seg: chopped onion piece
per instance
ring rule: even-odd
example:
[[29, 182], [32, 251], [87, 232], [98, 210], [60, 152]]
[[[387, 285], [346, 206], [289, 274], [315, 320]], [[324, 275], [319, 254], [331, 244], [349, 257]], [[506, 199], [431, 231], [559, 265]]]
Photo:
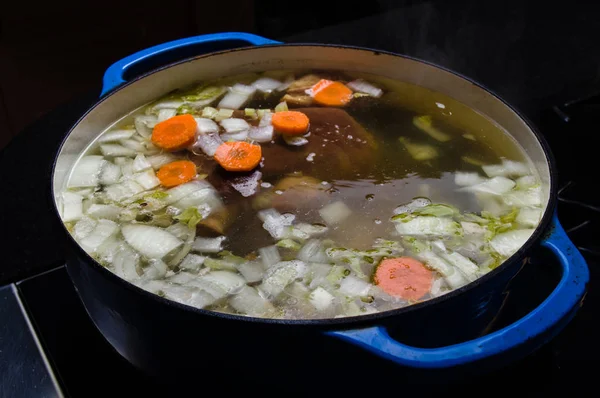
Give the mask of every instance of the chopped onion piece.
[[116, 144], [101, 144], [100, 149], [101, 153], [105, 156], [109, 156], [113, 157], [118, 156], [122, 156], [131, 157], [136, 156], [136, 151], [132, 149], [124, 147], [124, 146]]
[[471, 281], [475, 280], [477, 277], [477, 272], [479, 271], [479, 267], [467, 258], [456, 252], [450, 253], [440, 253], [441, 257], [451, 264], [457, 268]]
[[174, 161], [177, 160], [177, 157], [167, 152], [163, 152], [165, 153], [161, 153], [154, 155], [152, 155], [147, 157], [147, 161], [149, 162], [153, 169], [157, 170], [161, 167], [166, 164]]
[[210, 107], [205, 107], [202, 111], [202, 118], [214, 119], [217, 115], [219, 112], [216, 108]]
[[277, 263], [281, 262], [281, 258], [277, 246], [274, 245], [258, 249], [259, 256], [265, 268], [266, 269]]
[[83, 197], [77, 194], [70, 192], [62, 192], [62, 218], [64, 222], [68, 222], [75, 221], [83, 217], [83, 212]]
[[157, 103], [152, 106], [152, 110], [154, 111], [159, 110], [157, 111], [164, 110], [175, 110], [181, 106], [184, 105], [184, 101], [171, 100], [169, 101], [165, 101]]
[[168, 196], [164, 200], [166, 204], [172, 204], [179, 201], [184, 198], [200, 190], [208, 189], [212, 189], [212, 186], [207, 182], [203, 180], [193, 180], [189, 182], [172, 188], [167, 191]]
[[121, 167], [109, 161], [105, 161], [102, 167], [99, 178], [99, 183], [106, 185], [110, 185], [118, 183], [121, 176]]
[[459, 172], [461, 171], [455, 173], [455, 184], [459, 186], [470, 186], [478, 184], [487, 180], [477, 173], [473, 172]]
[[139, 276], [137, 272], [137, 268], [139, 263], [139, 255], [130, 248], [124, 245], [115, 255], [113, 261], [113, 266], [116, 274], [122, 278], [129, 281], [133, 281], [139, 278]]
[[146, 279], [163, 279], [165, 276], [168, 270], [167, 264], [161, 260], [157, 259], [152, 259], [149, 263], [145, 270], [143, 277]]
[[352, 212], [348, 206], [340, 201], [338, 201], [327, 205], [318, 211], [319, 213], [327, 225], [332, 225], [339, 224], [350, 216]]
[[223, 142], [240, 141], [246, 141], [248, 137], [248, 131], [246, 130], [247, 131], [242, 131], [231, 133], [224, 133], [220, 135], [220, 137]]
[[219, 135], [215, 133], [211, 134], [200, 134], [198, 135], [194, 144], [192, 148], [194, 150], [200, 150], [204, 153], [209, 156], [214, 156], [217, 149], [223, 142]]
[[240, 291], [229, 299], [229, 303], [236, 311], [250, 316], [263, 317], [274, 311], [273, 305], [259, 294], [255, 288], [248, 286], [243, 286]]
[[129, 245], [146, 257], [151, 258], [161, 259], [183, 244], [181, 240], [163, 229], [153, 226], [137, 224], [129, 224], [122, 227], [122, 234]]
[[239, 83], [236, 83], [232, 88], [231, 86], [231, 91], [245, 95], [250, 96], [255, 93], [255, 92], [257, 88], [254, 86], [250, 86]]
[[[272, 126], [271, 122], [272, 118], [272, 113], [269, 111], [265, 111], [267, 112], [264, 112], [259, 123], [259, 127]], [[259, 110], [259, 116], [260, 114], [262, 110]]]
[[516, 222], [526, 227], [537, 227], [541, 219], [542, 213], [542, 209], [538, 208], [533, 208], [525, 207], [520, 209], [518, 214], [516, 218]]
[[246, 281], [239, 275], [232, 272], [226, 271], [212, 271], [200, 278], [203, 282], [207, 282], [223, 290], [226, 294], [230, 294], [234, 293], [246, 285]]
[[88, 209], [86, 213], [91, 217], [98, 219], [103, 219], [116, 220], [121, 212], [122, 208], [118, 206], [112, 205], [99, 204], [93, 203]]
[[179, 265], [179, 268], [183, 269], [192, 270], [199, 270], [203, 263], [206, 258], [207, 257], [191, 253], [187, 254]]
[[133, 172], [138, 172], [151, 168], [152, 166], [143, 154], [138, 154], [135, 158], [132, 166]]
[[458, 190], [465, 191], [487, 193], [495, 195], [500, 195], [508, 192], [512, 190], [516, 185], [514, 181], [502, 176], [498, 176], [472, 186], [461, 188]]
[[229, 118], [221, 121], [220, 124], [225, 130], [228, 133], [232, 133], [236, 132], [245, 131], [250, 128], [249, 124], [243, 119], [239, 118]]
[[115, 201], [120, 202], [133, 196], [144, 191], [144, 188], [136, 182], [131, 180], [126, 180], [121, 183], [117, 184], [111, 185], [105, 188], [105, 193], [107, 197], [111, 200]]
[[243, 275], [247, 282], [251, 283], [260, 281], [263, 277], [264, 273], [264, 267], [262, 262], [255, 261], [251, 261], [239, 265], [238, 268], [239, 272]]
[[148, 115], [135, 116], [134, 122], [136, 129], [139, 134], [145, 138], [150, 138], [154, 127], [158, 122], [157, 117]]
[[263, 222], [263, 228], [274, 238], [279, 240], [285, 237], [285, 233], [288, 227], [291, 226], [295, 218], [295, 216], [291, 214], [281, 214], [273, 209], [266, 209], [258, 212], [258, 216]]
[[267, 77], [262, 77], [252, 83], [252, 86], [262, 92], [269, 93], [273, 91], [273, 90], [277, 90], [282, 84], [280, 81]]
[[284, 101], [280, 103], [274, 108], [275, 113], [276, 112], [281, 112], [288, 111], [289, 109], [287, 104], [288, 103]]
[[209, 238], [197, 237], [194, 242], [192, 249], [194, 251], [204, 253], [217, 253], [223, 250], [222, 244], [225, 239], [224, 235], [219, 237]]
[[73, 235], [78, 241], [84, 238], [90, 234], [94, 229], [97, 223], [97, 221], [90, 218], [85, 217], [78, 220], [73, 229]]
[[154, 170], [150, 168], [142, 172], [135, 174], [133, 177], [136, 182], [146, 190], [154, 188], [160, 185], [160, 180], [156, 176]]
[[105, 161], [102, 156], [94, 155], [82, 157], [77, 163], [69, 179], [68, 186], [69, 188], [80, 187], [93, 187], [97, 185], [99, 181], [99, 176]]
[[86, 252], [91, 253], [95, 252], [107, 239], [117, 233], [119, 227], [115, 222], [108, 220], [100, 219], [96, 225], [93, 231], [79, 242], [82, 247]]
[[509, 256], [513, 254], [521, 248], [534, 232], [534, 229], [523, 229], [519, 230], [513, 230], [498, 234], [490, 241], [491, 247], [498, 253], [504, 256]]
[[416, 210], [427, 206], [431, 204], [431, 200], [424, 198], [415, 198], [410, 202], [406, 204], [398, 206], [393, 210], [393, 214], [396, 215], [408, 213], [411, 213]]
[[285, 287], [298, 278], [301, 278], [306, 273], [307, 269], [305, 262], [294, 260], [292, 261], [287, 261], [281, 262], [269, 268], [262, 283], [259, 288], [268, 295], [272, 297], [275, 297], [281, 293]]
[[418, 254], [419, 259], [427, 264], [431, 268], [441, 274], [449, 285], [453, 288], [457, 288], [467, 283], [467, 281], [462, 274], [454, 267], [448, 263], [443, 259], [432, 252], [428, 251], [425, 251]]
[[482, 166], [483, 171], [490, 177], [495, 177], [499, 176], [506, 177], [516, 177], [526, 175], [531, 173], [531, 170], [527, 166], [527, 165], [521, 162], [511, 160], [503, 159], [501, 164], [495, 165], [486, 165]]
[[309, 140], [304, 137], [300, 136], [293, 136], [283, 135], [283, 138], [287, 145], [294, 146], [302, 146], [308, 144]]
[[324, 234], [328, 231], [328, 227], [324, 225], [317, 224], [299, 223], [298, 224], [294, 226], [294, 228], [308, 235], [308, 237], [315, 237], [320, 236]]
[[268, 126], [258, 127], [251, 127], [248, 133], [248, 138], [253, 141], [260, 143], [264, 143], [269, 142], [273, 140], [274, 130], [273, 126], [269, 125]]
[[177, 112], [176, 109], [168, 108], [164, 108], [166, 109], [160, 109], [158, 113], [158, 122], [161, 122], [169, 119], [175, 116], [176, 116]]
[[339, 291], [344, 294], [348, 296], [366, 296], [369, 292], [372, 285], [359, 278], [349, 275], [341, 280], [340, 285]]
[[316, 309], [320, 311], [324, 311], [329, 309], [333, 306], [334, 302], [334, 296], [322, 287], [318, 287], [309, 294], [309, 300]]
[[326, 254], [321, 242], [316, 239], [312, 239], [307, 241], [297, 254], [297, 258], [302, 261], [323, 263], [328, 262], [328, 257]]
[[236, 110], [244, 106], [251, 96], [233, 91], [228, 92], [221, 100], [218, 105], [219, 108], [224, 108], [229, 109]]
[[539, 185], [539, 183], [534, 175], [527, 175], [525, 176], [519, 177], [516, 181], [516, 185], [517, 189], [526, 189], [534, 187], [538, 185]]
[[127, 140], [122, 140], [121, 139], [120, 144], [126, 148], [130, 149], [138, 153], [145, 152], [146, 152], [146, 146], [140, 142], [136, 140], [130, 139], [125, 139]]
[[196, 117], [197, 118], [194, 118], [197, 124], [197, 129], [200, 134], [204, 134], [217, 133], [219, 130], [219, 126], [212, 120], [208, 118], [203, 118], [205, 117], [200, 118]]
[[99, 137], [98, 142], [102, 143], [109, 142], [118, 141], [131, 138], [137, 131], [134, 129], [119, 129], [115, 130], [109, 131], [103, 134]]
[[214, 118], [214, 120], [218, 122], [225, 119], [232, 117], [234, 110], [232, 109], [228, 109], [224, 108], [219, 110], [218, 111]]
[[509, 206], [521, 207], [536, 206], [541, 206], [542, 202], [541, 195], [541, 188], [538, 184], [538, 186], [522, 191], [524, 190], [513, 191], [508, 193], [503, 196], [503, 202]]
[[378, 98], [382, 95], [383, 91], [379, 88], [361, 79], [358, 79], [353, 81], [346, 84], [349, 88], [355, 92], [365, 93], [370, 95], [370, 96]]

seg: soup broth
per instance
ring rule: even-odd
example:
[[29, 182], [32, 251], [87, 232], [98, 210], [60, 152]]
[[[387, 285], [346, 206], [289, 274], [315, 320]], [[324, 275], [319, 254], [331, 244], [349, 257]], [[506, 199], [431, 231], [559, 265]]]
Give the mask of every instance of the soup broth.
[[62, 197], [62, 219], [79, 244], [103, 266], [137, 286], [167, 298], [198, 308], [256, 317], [295, 319], [344, 317], [394, 309], [436, 297], [470, 283], [501, 264], [524, 244], [540, 221], [543, 209], [539, 178], [520, 146], [492, 121], [448, 97], [417, 86], [368, 75], [355, 75], [337, 71], [274, 71], [203, 82], [172, 93], [132, 113], [99, 134], [74, 167]]

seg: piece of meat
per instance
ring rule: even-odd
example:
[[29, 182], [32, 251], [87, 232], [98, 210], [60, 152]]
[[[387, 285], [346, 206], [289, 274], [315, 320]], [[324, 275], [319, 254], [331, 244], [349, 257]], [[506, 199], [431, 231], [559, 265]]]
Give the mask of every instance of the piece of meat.
[[256, 210], [268, 208], [276, 208], [280, 213], [289, 212], [295, 212], [300, 209], [319, 208], [328, 202], [329, 196], [324, 185], [318, 179], [308, 176], [286, 176], [277, 182], [270, 190], [260, 193], [253, 201], [253, 208]]
[[289, 106], [293, 107], [300, 106], [305, 107], [313, 105], [314, 102], [312, 97], [302, 92], [296, 93], [288, 93], [282, 97], [282, 101], [285, 101]]
[[287, 90], [288, 93], [299, 92], [303, 92], [310, 88], [318, 82], [322, 77], [312, 74], [308, 74], [303, 76], [291, 83]]
[[322, 180], [350, 178], [354, 177], [357, 171], [368, 173], [373, 164], [373, 159], [376, 145], [372, 135], [368, 132], [345, 111], [337, 108], [313, 107], [294, 109], [307, 115], [310, 121], [308, 143], [299, 147], [286, 145], [281, 137], [276, 137], [276, 143], [263, 145], [263, 150], [264, 163], [262, 168], [263, 178], [299, 172]]

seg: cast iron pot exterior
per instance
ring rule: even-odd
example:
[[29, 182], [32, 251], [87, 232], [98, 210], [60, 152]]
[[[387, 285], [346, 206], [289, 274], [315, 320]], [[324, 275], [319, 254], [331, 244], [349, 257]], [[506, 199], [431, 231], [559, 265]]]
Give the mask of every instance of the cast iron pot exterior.
[[[386, 348], [380, 345], [376, 351], [368, 347], [369, 343], [343, 335], [339, 331], [383, 327], [394, 337], [395, 330], [402, 330], [402, 336], [414, 345], [423, 347], [448, 345], [475, 338], [483, 333], [502, 303], [505, 287], [522, 267], [529, 250], [556, 227], [550, 227], [556, 200], [556, 173], [551, 155], [543, 140], [523, 118], [504, 102], [480, 86], [454, 73], [424, 62], [393, 54], [365, 49], [322, 45], [271, 45], [262, 47], [242, 48], [197, 56], [161, 67], [134, 79], [106, 95], [79, 120], [66, 137], [58, 156], [53, 174], [53, 194], [58, 198], [68, 172], [80, 153], [98, 133], [126, 114], [176, 88], [201, 80], [242, 73], [278, 69], [340, 69], [369, 73], [420, 85], [452, 97], [492, 119], [512, 135], [532, 160], [544, 187], [545, 212], [541, 223], [527, 243], [501, 266], [477, 280], [453, 292], [425, 302], [391, 311], [351, 318], [295, 321], [250, 318], [207, 311], [186, 306], [149, 293], [123, 280], [100, 265], [84, 252], [69, 234], [67, 270], [89, 315], [102, 334], [119, 353], [138, 368], [154, 374], [178, 378], [196, 374], [199, 361], [234, 363], [251, 371], [283, 372], [282, 364], [312, 363], [326, 369], [347, 367], [364, 360], [404, 363], [386, 355]], [[551, 336], [570, 315], [557, 320], [523, 344], [510, 345], [481, 360], [497, 360], [516, 356], [532, 350]], [[459, 360], [442, 364], [439, 368], [461, 364]], [[587, 281], [585, 272], [578, 279], [584, 286]], [[573, 301], [579, 305], [583, 292]], [[430, 362], [425, 368], [437, 368]], [[359, 346], [379, 354], [373, 355]]]

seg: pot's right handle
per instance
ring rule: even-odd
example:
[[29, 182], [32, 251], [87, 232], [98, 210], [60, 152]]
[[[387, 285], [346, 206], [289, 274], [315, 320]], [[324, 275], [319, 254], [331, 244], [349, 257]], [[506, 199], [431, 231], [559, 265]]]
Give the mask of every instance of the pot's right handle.
[[105, 71], [101, 97], [131, 79], [131, 75], [138, 76], [149, 70], [189, 56], [227, 49], [248, 46], [258, 46], [272, 44], [280, 44], [280, 42], [245, 32], [223, 32], [196, 36], [173, 41], [154, 46], [143, 50], [126, 57], [114, 63]]
[[384, 327], [378, 326], [362, 329], [328, 332], [328, 334], [357, 345], [382, 357], [402, 365], [417, 368], [444, 368], [474, 362], [478, 360], [496, 355], [521, 345], [547, 332], [558, 322], [567, 320], [573, 315], [583, 299], [589, 279], [589, 271], [583, 257], [568, 237], [554, 213], [549, 235], [542, 240], [542, 245], [550, 250], [557, 258], [562, 268], [562, 277], [555, 289], [540, 305], [528, 314], [514, 323], [493, 333], [465, 342], [440, 348], [418, 348], [403, 344], [393, 339]]

